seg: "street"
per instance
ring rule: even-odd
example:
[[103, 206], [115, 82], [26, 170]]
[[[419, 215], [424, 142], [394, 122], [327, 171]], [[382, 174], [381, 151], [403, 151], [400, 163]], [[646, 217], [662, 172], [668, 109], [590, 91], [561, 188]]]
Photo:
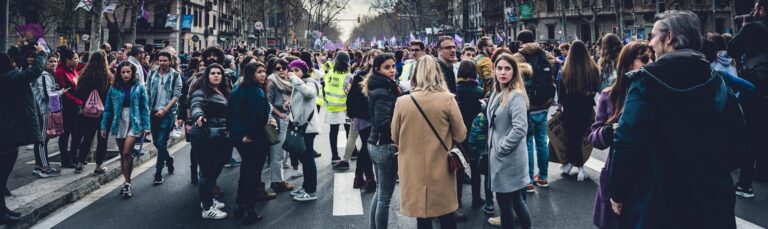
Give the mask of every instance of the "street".
[[[224, 169], [217, 183], [226, 193], [219, 200], [227, 205], [225, 209], [230, 215], [224, 220], [201, 220], [197, 187], [189, 182], [189, 144], [181, 143], [171, 149], [176, 162], [176, 174], [165, 176], [165, 184], [153, 186], [154, 159], [134, 170], [134, 197], [125, 201], [118, 196], [118, 185], [122, 183], [122, 178], [118, 178], [90, 194], [81, 200], [59, 210], [32, 228], [82, 228], [87, 224], [90, 229], [101, 228], [228, 228], [241, 227], [239, 222], [232, 219], [239, 176], [239, 167]], [[318, 200], [308, 202], [296, 202], [287, 192], [279, 194], [277, 199], [258, 202], [256, 209], [264, 214], [264, 219], [249, 228], [368, 228], [369, 203], [374, 193], [362, 193], [352, 187], [354, 164], [346, 172], [333, 172], [331, 165], [326, 126], [324, 132], [316, 140], [316, 150], [324, 155], [316, 159], [318, 167]], [[608, 151], [595, 150], [587, 164], [591, 179], [580, 182], [576, 181], [575, 170], [570, 175], [562, 176], [558, 164], [549, 163], [550, 188], [538, 188], [536, 193], [528, 196], [528, 204], [535, 228], [593, 228], [592, 215], [597, 184], [594, 179]], [[768, 195], [766, 182], [755, 182], [756, 197], [752, 199], [737, 198], [736, 214], [739, 228], [760, 228], [768, 226]], [[464, 187], [462, 208], [458, 211], [468, 214], [469, 222], [458, 223], [458, 228], [495, 228], [486, 222], [488, 217], [479, 208], [471, 209], [471, 196], [469, 184]], [[396, 187], [392, 202], [389, 224], [391, 228], [416, 228], [416, 219], [399, 215], [399, 192]], [[302, 178], [288, 180], [294, 186], [300, 186]], [[333, 198], [343, 194], [345, 198]], [[342, 153], [344, 145], [339, 144]]]

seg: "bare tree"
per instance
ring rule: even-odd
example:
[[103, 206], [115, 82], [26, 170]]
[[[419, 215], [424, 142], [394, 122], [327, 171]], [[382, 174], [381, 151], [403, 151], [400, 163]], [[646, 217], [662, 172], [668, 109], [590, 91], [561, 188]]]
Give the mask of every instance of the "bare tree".
[[[596, 23], [598, 15], [601, 12], [605, 9], [603, 4], [599, 4], [597, 0], [581, 0], [582, 3], [586, 2], [586, 4], [579, 4], [577, 1], [574, 5], [578, 14], [584, 22], [589, 23], [590, 28], [591, 40], [589, 41], [596, 41], [596, 27], [597, 23]], [[584, 15], [583, 10], [588, 10], [590, 13], [590, 15]]]

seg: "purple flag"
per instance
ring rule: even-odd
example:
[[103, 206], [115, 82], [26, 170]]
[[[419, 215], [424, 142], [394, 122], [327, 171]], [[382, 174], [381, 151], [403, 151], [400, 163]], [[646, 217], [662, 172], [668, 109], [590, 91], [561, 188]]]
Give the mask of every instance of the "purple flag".
[[503, 42], [503, 39], [499, 33], [497, 31], [496, 36], [496, 37], [499, 42]]
[[463, 42], [463, 38], [457, 34], [456, 35], [455, 33], [454, 38], [457, 48], [462, 46], [464, 41]]
[[470, 43], [471, 48], [472, 47], [475, 47], [476, 45], [474, 38]]
[[410, 37], [409, 37], [411, 41], [416, 40], [416, 39], [412, 32], [410, 32]]
[[142, 5], [140, 9], [141, 9], [141, 16], [139, 17], [143, 17], [146, 20], [148, 20], [149, 16], [149, 14], [147, 10], [146, 9], [145, 5], [145, 1], [142, 1]]

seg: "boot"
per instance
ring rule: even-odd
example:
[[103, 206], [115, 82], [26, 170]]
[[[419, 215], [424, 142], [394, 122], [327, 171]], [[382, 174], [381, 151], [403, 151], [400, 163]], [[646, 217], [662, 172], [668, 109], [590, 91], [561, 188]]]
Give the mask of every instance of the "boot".
[[191, 183], [194, 184], [198, 184], [198, 175], [197, 166], [190, 166], [191, 168], [190, 172], [191, 178]]
[[276, 193], [267, 191], [264, 185], [260, 185], [260, 186], [256, 194], [256, 200], [271, 200], [276, 198], [277, 196], [277, 194]]
[[364, 187], [366, 183], [366, 182], [362, 174], [356, 173], [355, 176], [353, 184], [353, 188], [355, 189], [359, 189]]
[[376, 186], [377, 186], [375, 178], [372, 176], [366, 176], [365, 185], [364, 187], [365, 191], [366, 192], [371, 193], [376, 191]]
[[243, 204], [238, 204], [238, 205], [234, 213], [234, 219], [237, 220], [243, 219], [246, 213], [247, 209], [247, 205]]
[[272, 190], [277, 193], [285, 192], [288, 191], [292, 191], [294, 188], [294, 186], [284, 181], [282, 182], [275, 182], [271, 183]]
[[243, 219], [242, 225], [250, 225], [259, 221], [263, 218], [263, 215], [255, 210], [254, 207], [251, 207], [246, 211], [244, 221]]

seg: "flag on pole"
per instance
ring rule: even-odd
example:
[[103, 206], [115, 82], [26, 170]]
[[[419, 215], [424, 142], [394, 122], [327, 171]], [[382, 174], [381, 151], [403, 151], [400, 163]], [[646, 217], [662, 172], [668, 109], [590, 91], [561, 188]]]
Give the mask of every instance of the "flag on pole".
[[416, 39], [412, 32], [410, 32], [410, 38], [409, 36], [410, 40], [411, 41], [416, 40]]
[[142, 4], [140, 9], [141, 11], [141, 15], [138, 17], [144, 18], [146, 20], [150, 19], [149, 18], [149, 14], [147, 10], [146, 9], [145, 5], [145, 1], [142, 1]]
[[464, 41], [462, 37], [457, 34], [454, 35], [454, 40], [456, 44], [457, 48], [458, 49], [463, 46]]
[[393, 35], [390, 39], [390, 46], [397, 46], [397, 38], [394, 36]]
[[496, 37], [499, 43], [503, 42], [503, 38], [501, 36], [497, 31], [496, 33]]
[[502, 36], [504, 40], [502, 40], [502, 44], [504, 41], [505, 43], [508, 38], [505, 31], [502, 31]]
[[470, 42], [470, 46], [473, 47], [477, 46], [476, 45], [476, 43], [474, 39]]
[[93, 6], [93, 1], [91, 0], [80, 0], [80, 1], [74, 10], [75, 11], [76, 11], [80, 8], [82, 8], [87, 11], [91, 11]]

